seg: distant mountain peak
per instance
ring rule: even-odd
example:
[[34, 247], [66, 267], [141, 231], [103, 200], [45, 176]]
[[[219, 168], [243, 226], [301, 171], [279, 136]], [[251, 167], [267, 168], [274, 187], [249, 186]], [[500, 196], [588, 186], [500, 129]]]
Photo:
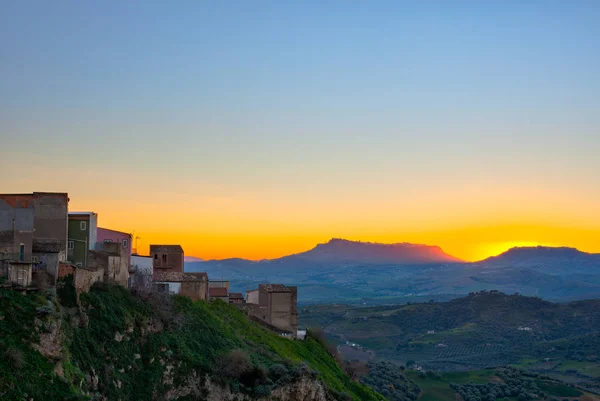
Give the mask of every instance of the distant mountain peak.
[[495, 258], [512, 255], [517, 256], [524, 256], [528, 255], [533, 256], [551, 256], [568, 256], [589, 255], [591, 254], [576, 249], [578, 248], [562, 246], [564, 247], [559, 247], [545, 246], [539, 245], [537, 246], [519, 246], [511, 248], [501, 254], [494, 257]]
[[521, 247], [514, 247], [496, 256], [491, 257], [481, 261], [481, 263], [498, 265], [501, 264], [526, 265], [561, 263], [567, 261], [571, 261], [597, 263], [600, 261], [600, 254], [593, 254], [584, 252], [572, 247], [530, 246], [523, 246]]
[[417, 264], [434, 263], [452, 263], [463, 262], [459, 259], [447, 254], [438, 246], [422, 245], [424, 244], [400, 243], [387, 244], [379, 243], [358, 241], [354, 241], [341, 238], [332, 238], [327, 242], [319, 245], [308, 251], [291, 256], [304, 259], [317, 262], [368, 263], [376, 264], [399, 263], [413, 263]]

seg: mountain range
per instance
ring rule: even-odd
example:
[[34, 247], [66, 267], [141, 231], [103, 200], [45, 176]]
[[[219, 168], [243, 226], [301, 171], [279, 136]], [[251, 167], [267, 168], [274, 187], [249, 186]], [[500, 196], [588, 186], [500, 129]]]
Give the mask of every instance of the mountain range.
[[497, 256], [473, 263], [465, 262], [444, 252], [440, 247], [407, 243], [385, 244], [352, 241], [335, 238], [308, 251], [271, 260], [253, 261], [242, 259], [211, 260], [200, 262], [186, 262], [185, 271], [203, 271], [208, 273], [210, 278], [230, 280], [230, 288], [240, 291], [255, 288], [258, 283], [277, 282], [299, 286], [299, 299], [300, 303], [337, 302], [361, 304], [404, 302], [411, 300], [435, 299], [442, 300], [463, 296], [471, 292], [496, 289], [508, 293], [516, 292], [557, 301], [600, 297], [600, 255], [582, 252], [574, 248], [558, 247], [521, 247], [513, 248]]

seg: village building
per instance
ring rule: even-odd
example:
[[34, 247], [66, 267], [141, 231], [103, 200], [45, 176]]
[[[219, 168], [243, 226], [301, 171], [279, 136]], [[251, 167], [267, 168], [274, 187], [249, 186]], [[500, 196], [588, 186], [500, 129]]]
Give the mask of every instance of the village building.
[[93, 212], [70, 212], [68, 216], [68, 233], [67, 256], [68, 261], [80, 267], [86, 267], [88, 263], [89, 251], [93, 251], [96, 247], [98, 226], [97, 228], [98, 215]]
[[224, 287], [209, 287], [209, 299], [220, 299], [227, 303], [229, 303], [229, 298], [228, 289]]
[[228, 299], [230, 304], [243, 304], [245, 301], [242, 293], [229, 293], [229, 295]]
[[59, 263], [65, 260], [67, 247], [68, 195], [64, 193], [33, 192], [29, 194], [0, 194], [0, 276], [15, 284], [25, 287], [33, 285], [54, 285], [58, 275]]
[[[184, 273], [184, 249], [179, 245], [150, 245], [150, 254], [153, 259], [153, 274], [156, 275], [161, 272], [171, 272]], [[154, 281], [158, 281], [155, 278]]]
[[[282, 284], [260, 284], [258, 290], [247, 291], [247, 311], [249, 315], [282, 332], [282, 334], [290, 333], [293, 337], [297, 337], [298, 325], [297, 298], [297, 287], [293, 286], [286, 286]], [[258, 303], [248, 301], [256, 301], [256, 292], [258, 295]]]
[[209, 281], [209, 288], [225, 288], [228, 293], [229, 289], [229, 281], [221, 280], [213, 280]]
[[203, 272], [189, 273], [162, 271], [158, 271], [154, 271], [153, 278], [154, 278], [153, 285], [155, 291], [186, 296], [193, 300], [204, 300], [208, 299], [208, 274]]
[[259, 304], [259, 293], [258, 289], [254, 290], [250, 290], [246, 291], [246, 303], [249, 304]]
[[128, 269], [131, 265], [132, 243], [132, 234], [105, 228], [98, 227], [97, 232], [97, 237], [96, 250], [101, 250], [104, 243], [118, 243], [122, 249], [122, 253], [125, 257], [125, 263]]
[[121, 243], [113, 242], [105, 242], [103, 243], [97, 243], [97, 249], [88, 251], [88, 256], [87, 267], [93, 270], [100, 270], [104, 272], [104, 282], [109, 283], [118, 284], [128, 288], [129, 278], [129, 270], [128, 261], [130, 256], [123, 248]]

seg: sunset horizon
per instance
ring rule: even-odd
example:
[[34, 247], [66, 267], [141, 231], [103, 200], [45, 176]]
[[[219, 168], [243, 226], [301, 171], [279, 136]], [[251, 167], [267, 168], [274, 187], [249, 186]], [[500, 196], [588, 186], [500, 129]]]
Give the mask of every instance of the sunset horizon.
[[0, 161], [0, 192], [68, 191], [70, 210], [96, 211], [100, 226], [135, 233], [142, 253], [153, 243], [181, 243], [187, 254], [207, 259], [238, 257], [257, 260], [302, 252], [333, 237], [385, 243], [408, 242], [436, 245], [460, 259], [475, 261], [501, 253], [517, 243], [575, 247], [585, 252], [600, 252], [600, 79], [598, 8], [589, 3], [571, 7], [559, 4], [471, 4], [441, 5], [389, 3], [347, 6], [267, 3], [251, 6], [152, 3], [145, 5], [118, 3], [102, 9], [85, 3], [12, 4], [0, 18], [4, 40], [0, 102], [0, 133], [3, 139]]

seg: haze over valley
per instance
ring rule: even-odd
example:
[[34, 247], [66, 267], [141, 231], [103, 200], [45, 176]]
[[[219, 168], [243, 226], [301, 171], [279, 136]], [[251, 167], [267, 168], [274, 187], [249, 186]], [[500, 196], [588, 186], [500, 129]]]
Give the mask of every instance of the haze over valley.
[[494, 289], [509, 293], [517, 293], [557, 301], [564, 301], [600, 297], [600, 254], [592, 254], [565, 247], [524, 247], [511, 249], [497, 256], [473, 263], [464, 262], [443, 252], [439, 247], [401, 243], [391, 245], [333, 239], [306, 252], [272, 260], [253, 261], [242, 259], [228, 259], [186, 263], [186, 271], [205, 271], [214, 276], [230, 281], [232, 288], [242, 291], [264, 281], [294, 284], [300, 286], [299, 303], [334, 302], [356, 304], [380, 304], [435, 299], [440, 300], [463, 296], [471, 292]]

